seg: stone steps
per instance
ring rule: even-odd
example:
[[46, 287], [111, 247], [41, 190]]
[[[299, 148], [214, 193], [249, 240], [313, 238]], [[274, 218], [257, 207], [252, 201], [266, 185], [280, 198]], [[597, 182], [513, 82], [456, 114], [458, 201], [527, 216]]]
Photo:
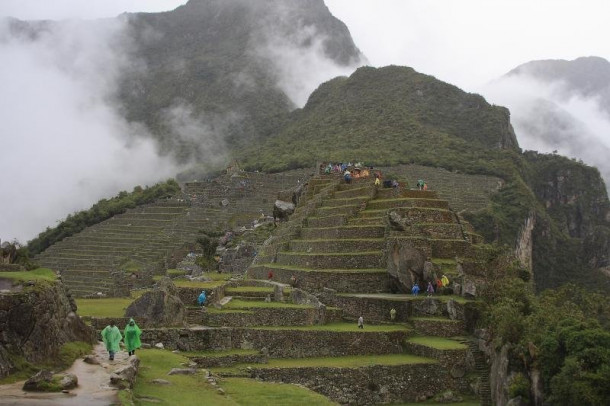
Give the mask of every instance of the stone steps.
[[396, 198], [392, 199], [379, 199], [368, 202], [367, 209], [374, 210], [385, 210], [397, 208], [411, 208], [415, 207], [424, 208], [429, 208], [448, 209], [448, 203], [446, 200], [436, 199], [408, 198]]
[[344, 214], [339, 214], [337, 215], [331, 215], [320, 217], [308, 217], [306, 221], [308, 227], [317, 228], [322, 228], [340, 226], [346, 225], [347, 221], [348, 215]]
[[382, 251], [366, 251], [362, 252], [320, 253], [281, 252], [277, 254], [277, 264], [296, 266], [327, 269], [338, 268], [362, 269], [369, 268], [379, 268], [385, 266], [385, 257]]
[[295, 239], [290, 242], [289, 246], [291, 251], [298, 252], [329, 253], [333, 252], [340, 253], [347, 252], [370, 251], [382, 251], [385, 247], [385, 239], [381, 238], [368, 238], [366, 239], [331, 239], [305, 240]]
[[382, 238], [385, 234], [385, 227], [383, 226], [370, 225], [358, 226], [351, 226], [343, 226], [319, 228], [312, 227], [301, 230], [301, 238], [306, 240], [319, 239], [332, 239], [361, 238]]
[[373, 292], [387, 292], [389, 288], [389, 280], [386, 268], [366, 269], [322, 269], [307, 268], [287, 267], [277, 264], [262, 264], [254, 267], [250, 267], [248, 271], [248, 277], [256, 279], [267, 279], [269, 272], [273, 272], [273, 280], [277, 282], [288, 284], [293, 284], [291, 277], [295, 275], [296, 281], [295, 287], [314, 292], [321, 291], [325, 288], [329, 288], [342, 292], [360, 292], [364, 291]]

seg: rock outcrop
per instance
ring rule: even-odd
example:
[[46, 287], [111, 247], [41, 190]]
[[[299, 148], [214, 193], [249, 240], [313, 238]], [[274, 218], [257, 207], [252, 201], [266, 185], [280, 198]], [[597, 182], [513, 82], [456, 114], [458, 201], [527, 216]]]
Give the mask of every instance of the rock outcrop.
[[74, 305], [70, 300], [61, 282], [35, 281], [28, 281], [14, 286], [11, 292], [0, 294], [0, 377], [5, 376], [12, 372], [15, 368], [10, 358], [21, 357], [30, 363], [39, 364], [52, 359], [56, 359], [62, 346], [69, 342], [75, 341], [94, 342], [95, 338], [93, 330], [83, 322], [73, 309]]
[[134, 301], [126, 310], [125, 316], [140, 319], [146, 319], [149, 326], [180, 326], [184, 324], [185, 314], [185, 308], [184, 304], [180, 298], [176, 287], [169, 278], [164, 278], [158, 284], [153, 291], [147, 292], [139, 298]]

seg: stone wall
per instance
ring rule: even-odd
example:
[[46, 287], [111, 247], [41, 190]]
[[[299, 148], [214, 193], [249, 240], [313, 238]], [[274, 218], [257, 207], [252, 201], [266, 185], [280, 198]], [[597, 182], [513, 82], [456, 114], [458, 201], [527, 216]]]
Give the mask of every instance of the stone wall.
[[413, 326], [418, 332], [420, 334], [428, 336], [449, 337], [454, 337], [463, 335], [465, 332], [465, 327], [463, 322], [458, 320], [451, 320], [441, 319], [437, 320], [417, 319], [412, 319]]
[[424, 398], [428, 398], [446, 389], [457, 390], [462, 383], [462, 379], [452, 378], [443, 368], [439, 368], [437, 364], [414, 364], [393, 366], [379, 365], [357, 368], [252, 368], [251, 377], [267, 381], [281, 382], [299, 384], [324, 395], [341, 404], [360, 405], [369, 405], [385, 403], [408, 402], [414, 402]]
[[389, 285], [389, 278], [387, 272], [348, 272], [342, 273], [339, 278], [337, 273], [318, 271], [301, 271], [297, 270], [279, 271], [275, 268], [268, 267], [262, 265], [253, 267], [248, 270], [248, 277], [258, 279], [266, 279], [270, 270], [274, 273], [274, 281], [288, 284], [292, 284], [291, 277], [294, 275], [297, 279], [296, 287], [309, 291], [320, 291], [327, 287], [342, 292], [384, 292], [388, 291]]
[[225, 296], [225, 286], [221, 285], [213, 288], [197, 288], [177, 287], [179, 297], [186, 306], [198, 306], [197, 300], [202, 290], [205, 290], [207, 299], [206, 300], [206, 306], [217, 302]]
[[207, 356], [201, 357], [197, 356], [188, 358], [193, 362], [196, 363], [198, 368], [225, 367], [234, 365], [240, 363], [258, 363], [262, 364], [268, 362], [268, 356], [263, 354], [252, 354], [248, 355], [232, 354], [231, 355], [217, 356]]
[[188, 351], [243, 349], [257, 349], [268, 348], [270, 357], [282, 357], [297, 358], [310, 357], [400, 353], [402, 349], [402, 342], [409, 336], [409, 331], [385, 332], [366, 332], [366, 326], [364, 331], [344, 332], [337, 332], [321, 330], [289, 329], [210, 328], [204, 329], [187, 329], [183, 328], [165, 329], [143, 329], [141, 338], [142, 342], [153, 345], [160, 342], [167, 348]]
[[[349, 316], [356, 318], [362, 315], [365, 320], [378, 322], [385, 321], [390, 321], [390, 311], [393, 307], [396, 311], [396, 321], [409, 321], [411, 317], [425, 316], [439, 316], [446, 317], [450, 316], [448, 309], [447, 300], [435, 296], [429, 297], [420, 296], [417, 298], [410, 298], [398, 297], [394, 299], [387, 297], [361, 297], [345, 295], [338, 295], [329, 289], [320, 295], [320, 299], [327, 305], [339, 307], [343, 309], [344, 316]], [[464, 319], [464, 305], [458, 302], [452, 301], [455, 309], [455, 318], [460, 319]]]
[[294, 308], [255, 308], [245, 311], [216, 311], [211, 309], [206, 312], [202, 313], [202, 324], [209, 326], [236, 327], [261, 326], [304, 326], [317, 324], [322, 320], [328, 323], [341, 321], [341, 314], [340, 310], [328, 310], [323, 307], [321, 309], [313, 308], [296, 309]]
[[14, 367], [8, 354], [24, 358], [29, 362], [39, 364], [56, 358], [61, 348], [65, 343], [73, 341], [94, 342], [94, 331], [79, 318], [74, 311], [76, 307], [66, 294], [64, 286], [59, 282], [35, 281], [24, 283], [23, 289], [15, 289], [11, 292], [0, 294], [0, 377], [8, 375]]

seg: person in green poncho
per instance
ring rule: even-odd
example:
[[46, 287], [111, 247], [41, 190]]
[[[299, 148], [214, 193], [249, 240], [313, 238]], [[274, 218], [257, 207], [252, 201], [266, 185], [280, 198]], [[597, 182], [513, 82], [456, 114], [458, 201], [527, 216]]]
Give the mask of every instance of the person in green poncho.
[[103, 341], [109, 353], [109, 360], [114, 360], [114, 354], [120, 350], [119, 344], [122, 338], [120, 331], [113, 321], [110, 321], [109, 325], [104, 328], [101, 333]]
[[129, 356], [134, 355], [136, 349], [141, 347], [141, 340], [140, 342], [141, 331], [135, 322], [133, 318], [131, 318], [128, 324], [124, 330], [124, 339], [125, 345], [128, 351]]

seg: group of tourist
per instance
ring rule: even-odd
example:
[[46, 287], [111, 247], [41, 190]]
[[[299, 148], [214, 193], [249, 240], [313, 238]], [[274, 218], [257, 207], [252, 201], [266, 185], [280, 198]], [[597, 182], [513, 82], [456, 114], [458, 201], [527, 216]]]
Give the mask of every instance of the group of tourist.
[[[428, 281], [426, 290], [427, 296], [431, 296], [450, 284], [448, 277], [444, 273], [441, 278], [436, 278], [435, 282], [431, 281]], [[421, 289], [417, 282], [412, 285], [411, 292], [413, 296], [418, 296]]]
[[141, 347], [141, 343], [140, 339], [141, 331], [132, 317], [124, 330], [122, 336], [119, 329], [112, 320], [108, 323], [110, 324], [104, 328], [101, 333], [103, 341], [109, 354], [109, 360], [114, 360], [115, 354], [120, 351], [120, 343], [124, 338], [124, 343], [129, 355], [130, 356], [135, 354], [135, 350]]

